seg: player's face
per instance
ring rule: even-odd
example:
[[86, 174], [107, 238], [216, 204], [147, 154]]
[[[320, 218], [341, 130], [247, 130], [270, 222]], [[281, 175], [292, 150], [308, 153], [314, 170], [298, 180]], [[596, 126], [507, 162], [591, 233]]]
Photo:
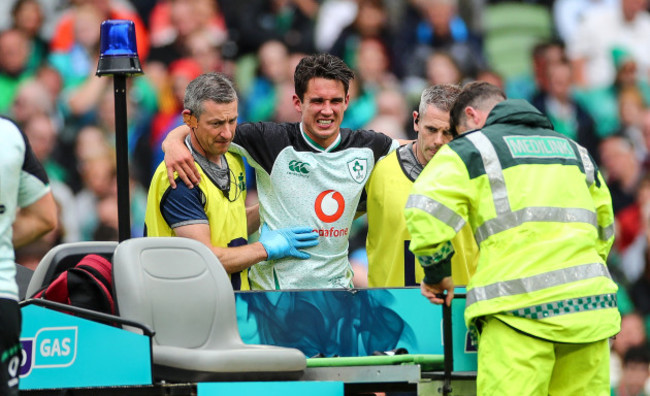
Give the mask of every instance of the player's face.
[[432, 105], [428, 105], [424, 114], [421, 114], [417, 123], [415, 121], [417, 115], [414, 111], [414, 129], [418, 134], [417, 141], [417, 147], [419, 159], [428, 163], [443, 145], [451, 141], [453, 136], [450, 130], [450, 119], [449, 112], [443, 111]]
[[339, 129], [346, 109], [349, 103], [349, 95], [346, 95], [343, 83], [339, 81], [322, 78], [313, 78], [308, 83], [302, 102], [295, 93], [293, 99], [295, 108], [301, 113], [301, 119], [305, 133], [318, 144], [323, 147], [327, 147], [335, 140], [339, 133]]
[[205, 152], [205, 156], [212, 161], [216, 161], [219, 157], [227, 152], [229, 146], [235, 135], [235, 130], [237, 125], [238, 109], [237, 101], [224, 104], [211, 101], [207, 101], [203, 103], [203, 112], [197, 121], [196, 126], [195, 133], [201, 149]]

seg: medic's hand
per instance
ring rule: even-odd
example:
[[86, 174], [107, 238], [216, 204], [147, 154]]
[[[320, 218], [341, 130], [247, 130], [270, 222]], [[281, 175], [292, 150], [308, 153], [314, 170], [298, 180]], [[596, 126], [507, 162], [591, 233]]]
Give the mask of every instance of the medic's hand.
[[190, 188], [198, 184], [200, 180], [200, 174], [194, 162], [194, 158], [184, 143], [184, 138], [190, 128], [184, 125], [173, 129], [162, 143], [162, 147], [165, 154], [164, 160], [167, 170], [168, 179], [172, 188], [176, 188], [176, 184], [174, 174], [175, 171], [182, 181]]
[[[421, 284], [421, 293], [431, 302], [438, 305], [444, 303], [448, 306], [450, 306], [454, 295], [454, 286], [453, 281], [451, 277], [444, 277], [440, 283], [434, 285], [430, 285], [423, 282]], [[446, 298], [442, 293], [446, 290], [447, 292]]]
[[274, 260], [290, 256], [301, 259], [307, 259], [311, 257], [308, 253], [298, 250], [299, 249], [318, 245], [318, 233], [313, 231], [311, 227], [296, 227], [273, 230], [271, 231], [265, 223], [262, 226], [259, 241], [265, 249], [268, 256], [267, 260]]

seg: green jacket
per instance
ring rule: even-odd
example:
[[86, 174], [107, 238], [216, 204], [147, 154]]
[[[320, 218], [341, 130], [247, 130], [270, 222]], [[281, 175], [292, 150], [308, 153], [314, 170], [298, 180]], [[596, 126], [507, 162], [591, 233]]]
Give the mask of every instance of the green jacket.
[[448, 242], [466, 222], [470, 224], [480, 250], [477, 268], [467, 287], [466, 322], [472, 329], [476, 319], [486, 315], [494, 315], [514, 327], [537, 337], [560, 342], [590, 342], [610, 337], [620, 330], [620, 317], [616, 303], [616, 285], [611, 279], [605, 263], [614, 238], [613, 226], [614, 218], [609, 191], [593, 160], [583, 147], [553, 130], [548, 119], [524, 100], [508, 100], [498, 104], [490, 114], [483, 129], [466, 133], [442, 148], [430, 162], [415, 182], [405, 210], [408, 227], [412, 237], [411, 249], [425, 268], [426, 283], [436, 283], [447, 273], [446, 267], [453, 252]]

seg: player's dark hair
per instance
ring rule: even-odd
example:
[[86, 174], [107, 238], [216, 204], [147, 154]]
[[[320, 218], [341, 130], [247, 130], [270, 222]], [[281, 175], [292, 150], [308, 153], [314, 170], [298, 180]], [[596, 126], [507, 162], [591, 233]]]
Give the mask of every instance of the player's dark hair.
[[488, 105], [492, 105], [497, 101], [502, 101], [506, 99], [506, 96], [502, 89], [492, 84], [481, 81], [475, 81], [465, 85], [458, 96], [456, 101], [450, 111], [450, 127], [453, 132], [458, 134], [458, 128], [465, 120], [465, 114], [464, 110], [468, 107], [474, 107], [478, 109], [485, 109]]
[[342, 81], [346, 96], [349, 89], [350, 82], [354, 77], [354, 72], [347, 66], [343, 60], [331, 54], [322, 53], [308, 56], [302, 58], [296, 67], [294, 74], [294, 83], [295, 93], [302, 102], [309, 81], [314, 78], [322, 78], [331, 80]]

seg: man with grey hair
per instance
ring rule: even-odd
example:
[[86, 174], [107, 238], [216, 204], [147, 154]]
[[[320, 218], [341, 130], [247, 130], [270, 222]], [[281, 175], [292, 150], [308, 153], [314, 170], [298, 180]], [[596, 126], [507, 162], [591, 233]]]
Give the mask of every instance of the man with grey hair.
[[[404, 145], [378, 162], [366, 185], [366, 195], [365, 208], [368, 218], [368, 232], [366, 242], [366, 248], [368, 256], [368, 287], [389, 287], [412, 286], [420, 283], [424, 276], [424, 271], [412, 253], [408, 250], [411, 238], [404, 219], [403, 210], [414, 182], [420, 173], [441, 147], [451, 141], [455, 135], [450, 128], [450, 110], [460, 91], [460, 87], [453, 85], [435, 85], [426, 88], [422, 93], [418, 111], [413, 111], [413, 127], [417, 134], [417, 140]], [[456, 252], [464, 252], [454, 256], [454, 281], [458, 284], [465, 284], [478, 256], [478, 252], [470, 227], [465, 227], [453, 241]]]
[[246, 188], [244, 162], [239, 155], [227, 151], [235, 135], [238, 113], [238, 98], [232, 82], [223, 74], [207, 73], [196, 78], [187, 86], [184, 101], [183, 120], [192, 132], [186, 137], [185, 142], [201, 175], [201, 181], [193, 189], [179, 182], [177, 188], [171, 188], [165, 164], [161, 163], [153, 176], [149, 191], [145, 221], [145, 236], [177, 236], [195, 239], [209, 247], [218, 258], [231, 277], [234, 289], [248, 289], [247, 276], [240, 273], [259, 261], [277, 259], [289, 256], [301, 259], [310, 258], [309, 254], [298, 249], [317, 245], [317, 234], [309, 227], [297, 227], [271, 230], [263, 225], [258, 242], [247, 244], [247, 236], [259, 228], [259, 215], [256, 207], [245, 208]]

